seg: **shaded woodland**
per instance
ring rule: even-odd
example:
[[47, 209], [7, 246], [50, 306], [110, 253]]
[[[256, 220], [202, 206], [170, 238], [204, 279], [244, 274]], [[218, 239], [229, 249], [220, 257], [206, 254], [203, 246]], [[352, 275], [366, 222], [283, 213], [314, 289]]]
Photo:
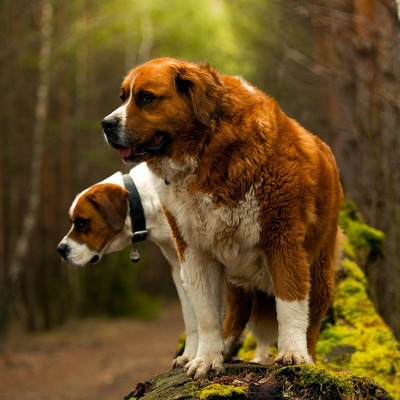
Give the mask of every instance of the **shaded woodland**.
[[395, 0], [286, 0], [208, 0], [200, 2], [193, 0], [149, 0], [145, 1], [113, 0], [102, 2], [75, 0], [64, 2], [57, 0], [3, 0], [0, 6], [1, 31], [0, 68], [1, 117], [0, 168], [0, 324], [3, 331], [10, 317], [21, 319], [30, 330], [52, 328], [69, 318], [100, 314], [121, 315], [149, 315], [156, 309], [158, 299], [174, 294], [168, 266], [157, 249], [149, 244], [141, 245], [142, 259], [139, 265], [132, 265], [126, 253], [105, 257], [99, 265], [78, 269], [62, 264], [56, 251], [57, 244], [69, 228], [67, 213], [75, 194], [119, 169], [128, 170], [103, 141], [100, 122], [118, 103], [119, 86], [124, 75], [135, 65], [157, 56], [169, 56], [191, 60], [207, 60], [221, 72], [242, 75], [278, 100], [285, 112], [328, 143], [336, 156], [347, 198], [355, 202], [367, 223], [383, 231], [385, 235], [384, 251], [373, 255], [365, 272], [369, 280], [371, 295], [381, 313], [399, 337], [400, 332], [400, 215], [400, 36], [398, 8]]

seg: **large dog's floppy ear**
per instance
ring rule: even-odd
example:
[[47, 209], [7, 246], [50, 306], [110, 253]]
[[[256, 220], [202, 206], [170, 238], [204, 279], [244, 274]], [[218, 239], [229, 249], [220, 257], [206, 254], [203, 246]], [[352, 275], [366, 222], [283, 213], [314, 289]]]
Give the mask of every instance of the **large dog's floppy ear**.
[[128, 198], [129, 194], [127, 190], [117, 185], [111, 184], [104, 184], [104, 186], [101, 190], [97, 190], [88, 195], [88, 199], [94, 207], [102, 216], [107, 224], [114, 232], [118, 232], [123, 228], [128, 209]]
[[190, 97], [196, 119], [205, 125], [210, 126], [211, 119], [217, 111], [224, 92], [224, 87], [219, 79], [216, 71], [207, 63], [197, 65], [193, 64], [183, 66], [179, 66], [175, 79], [178, 92]]

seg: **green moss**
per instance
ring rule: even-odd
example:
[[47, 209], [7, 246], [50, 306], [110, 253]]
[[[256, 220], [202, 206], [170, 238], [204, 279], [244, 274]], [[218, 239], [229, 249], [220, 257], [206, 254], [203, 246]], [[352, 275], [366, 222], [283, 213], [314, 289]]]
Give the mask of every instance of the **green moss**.
[[368, 280], [355, 260], [363, 262], [371, 259], [371, 254], [381, 251], [383, 238], [383, 234], [376, 230], [365, 225], [352, 205], [342, 210], [341, 217], [341, 224], [348, 238], [348, 242], [351, 250], [345, 253], [348, 255], [352, 253], [358, 255], [354, 259], [344, 258], [339, 276], [339, 281], [336, 285], [333, 302], [333, 315], [334, 323], [327, 324], [320, 335], [317, 346], [318, 364], [326, 369], [335, 370], [346, 369], [356, 375], [369, 377], [386, 388], [395, 398], [400, 398], [400, 360], [399, 345], [389, 328], [381, 318], [368, 294]]
[[357, 261], [362, 266], [372, 260], [379, 255], [383, 255], [384, 233], [371, 227], [364, 223], [362, 218], [355, 205], [349, 201], [345, 201], [339, 215], [339, 224], [342, 227], [346, 234], [347, 240], [344, 245], [345, 254], [351, 259]]
[[199, 400], [209, 400], [228, 399], [239, 400], [247, 398], [246, 392], [243, 388], [230, 385], [212, 384], [207, 386], [199, 392]]
[[277, 370], [274, 375], [279, 380], [285, 380], [289, 383], [287, 392], [285, 397], [296, 398], [342, 400], [367, 399], [371, 399], [393, 400], [393, 397], [388, 394], [383, 388], [375, 383], [372, 379], [356, 377], [348, 372], [334, 372], [314, 367], [310, 365], [298, 365], [294, 366], [286, 367]]
[[[284, 377], [289, 378], [289, 382], [296, 383], [299, 389], [303, 388], [307, 390], [309, 397], [306, 398], [328, 398], [332, 399], [332, 393], [337, 393], [338, 399], [349, 398], [349, 396], [353, 391], [353, 382], [350, 374], [344, 373], [335, 373], [308, 365], [301, 365], [281, 368], [275, 375], [277, 379], [281, 379]], [[314, 393], [317, 397], [313, 397]]]
[[246, 361], [251, 361], [254, 357], [255, 350], [256, 346], [256, 341], [254, 338], [251, 333], [248, 333], [245, 338], [242, 345], [239, 350], [237, 355], [239, 359]]
[[177, 357], [183, 354], [184, 349], [186, 341], [186, 335], [184, 331], [180, 336], [178, 340], [177, 348], [176, 350], [175, 357]]

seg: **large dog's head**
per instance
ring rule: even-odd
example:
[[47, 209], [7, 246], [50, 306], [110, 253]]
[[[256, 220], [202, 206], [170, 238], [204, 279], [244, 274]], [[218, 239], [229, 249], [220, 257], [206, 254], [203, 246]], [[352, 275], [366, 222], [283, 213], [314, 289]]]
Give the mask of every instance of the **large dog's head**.
[[136, 163], [149, 160], [158, 156], [167, 156], [173, 159], [178, 159], [184, 154], [196, 155], [202, 143], [206, 142], [208, 129], [216, 118], [224, 91], [224, 87], [218, 77], [217, 73], [207, 64], [195, 64], [167, 58], [153, 60], [132, 70], [123, 81], [121, 92], [122, 105], [104, 119], [102, 124], [107, 142], [118, 151], [120, 156], [127, 162]]
[[121, 250], [130, 244], [130, 225], [126, 226], [128, 210], [128, 191], [119, 185], [108, 183], [99, 183], [77, 195], [71, 206], [69, 213], [72, 224], [71, 229], [58, 245], [57, 249], [65, 262], [81, 266], [91, 263], [97, 263], [105, 253], [115, 252]]

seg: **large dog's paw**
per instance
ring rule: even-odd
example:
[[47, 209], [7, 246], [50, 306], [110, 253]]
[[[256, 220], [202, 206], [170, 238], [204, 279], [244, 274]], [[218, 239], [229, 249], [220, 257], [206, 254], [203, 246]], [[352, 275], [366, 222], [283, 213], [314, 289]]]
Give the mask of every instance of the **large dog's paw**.
[[204, 357], [197, 357], [192, 361], [185, 365], [186, 370], [188, 375], [194, 377], [194, 379], [198, 379], [202, 378], [206, 376], [208, 372], [212, 370], [218, 374], [222, 374], [225, 370], [223, 364], [223, 358], [222, 354], [217, 356], [211, 355]]
[[175, 368], [184, 367], [189, 361], [189, 357], [185, 355], [182, 355], [175, 358], [172, 363], [172, 367]]
[[289, 366], [289, 365], [306, 364], [314, 364], [308, 354], [304, 355], [301, 353], [297, 351], [293, 350], [294, 351], [287, 351], [279, 353], [277, 357], [275, 358], [274, 363], [275, 364]]

